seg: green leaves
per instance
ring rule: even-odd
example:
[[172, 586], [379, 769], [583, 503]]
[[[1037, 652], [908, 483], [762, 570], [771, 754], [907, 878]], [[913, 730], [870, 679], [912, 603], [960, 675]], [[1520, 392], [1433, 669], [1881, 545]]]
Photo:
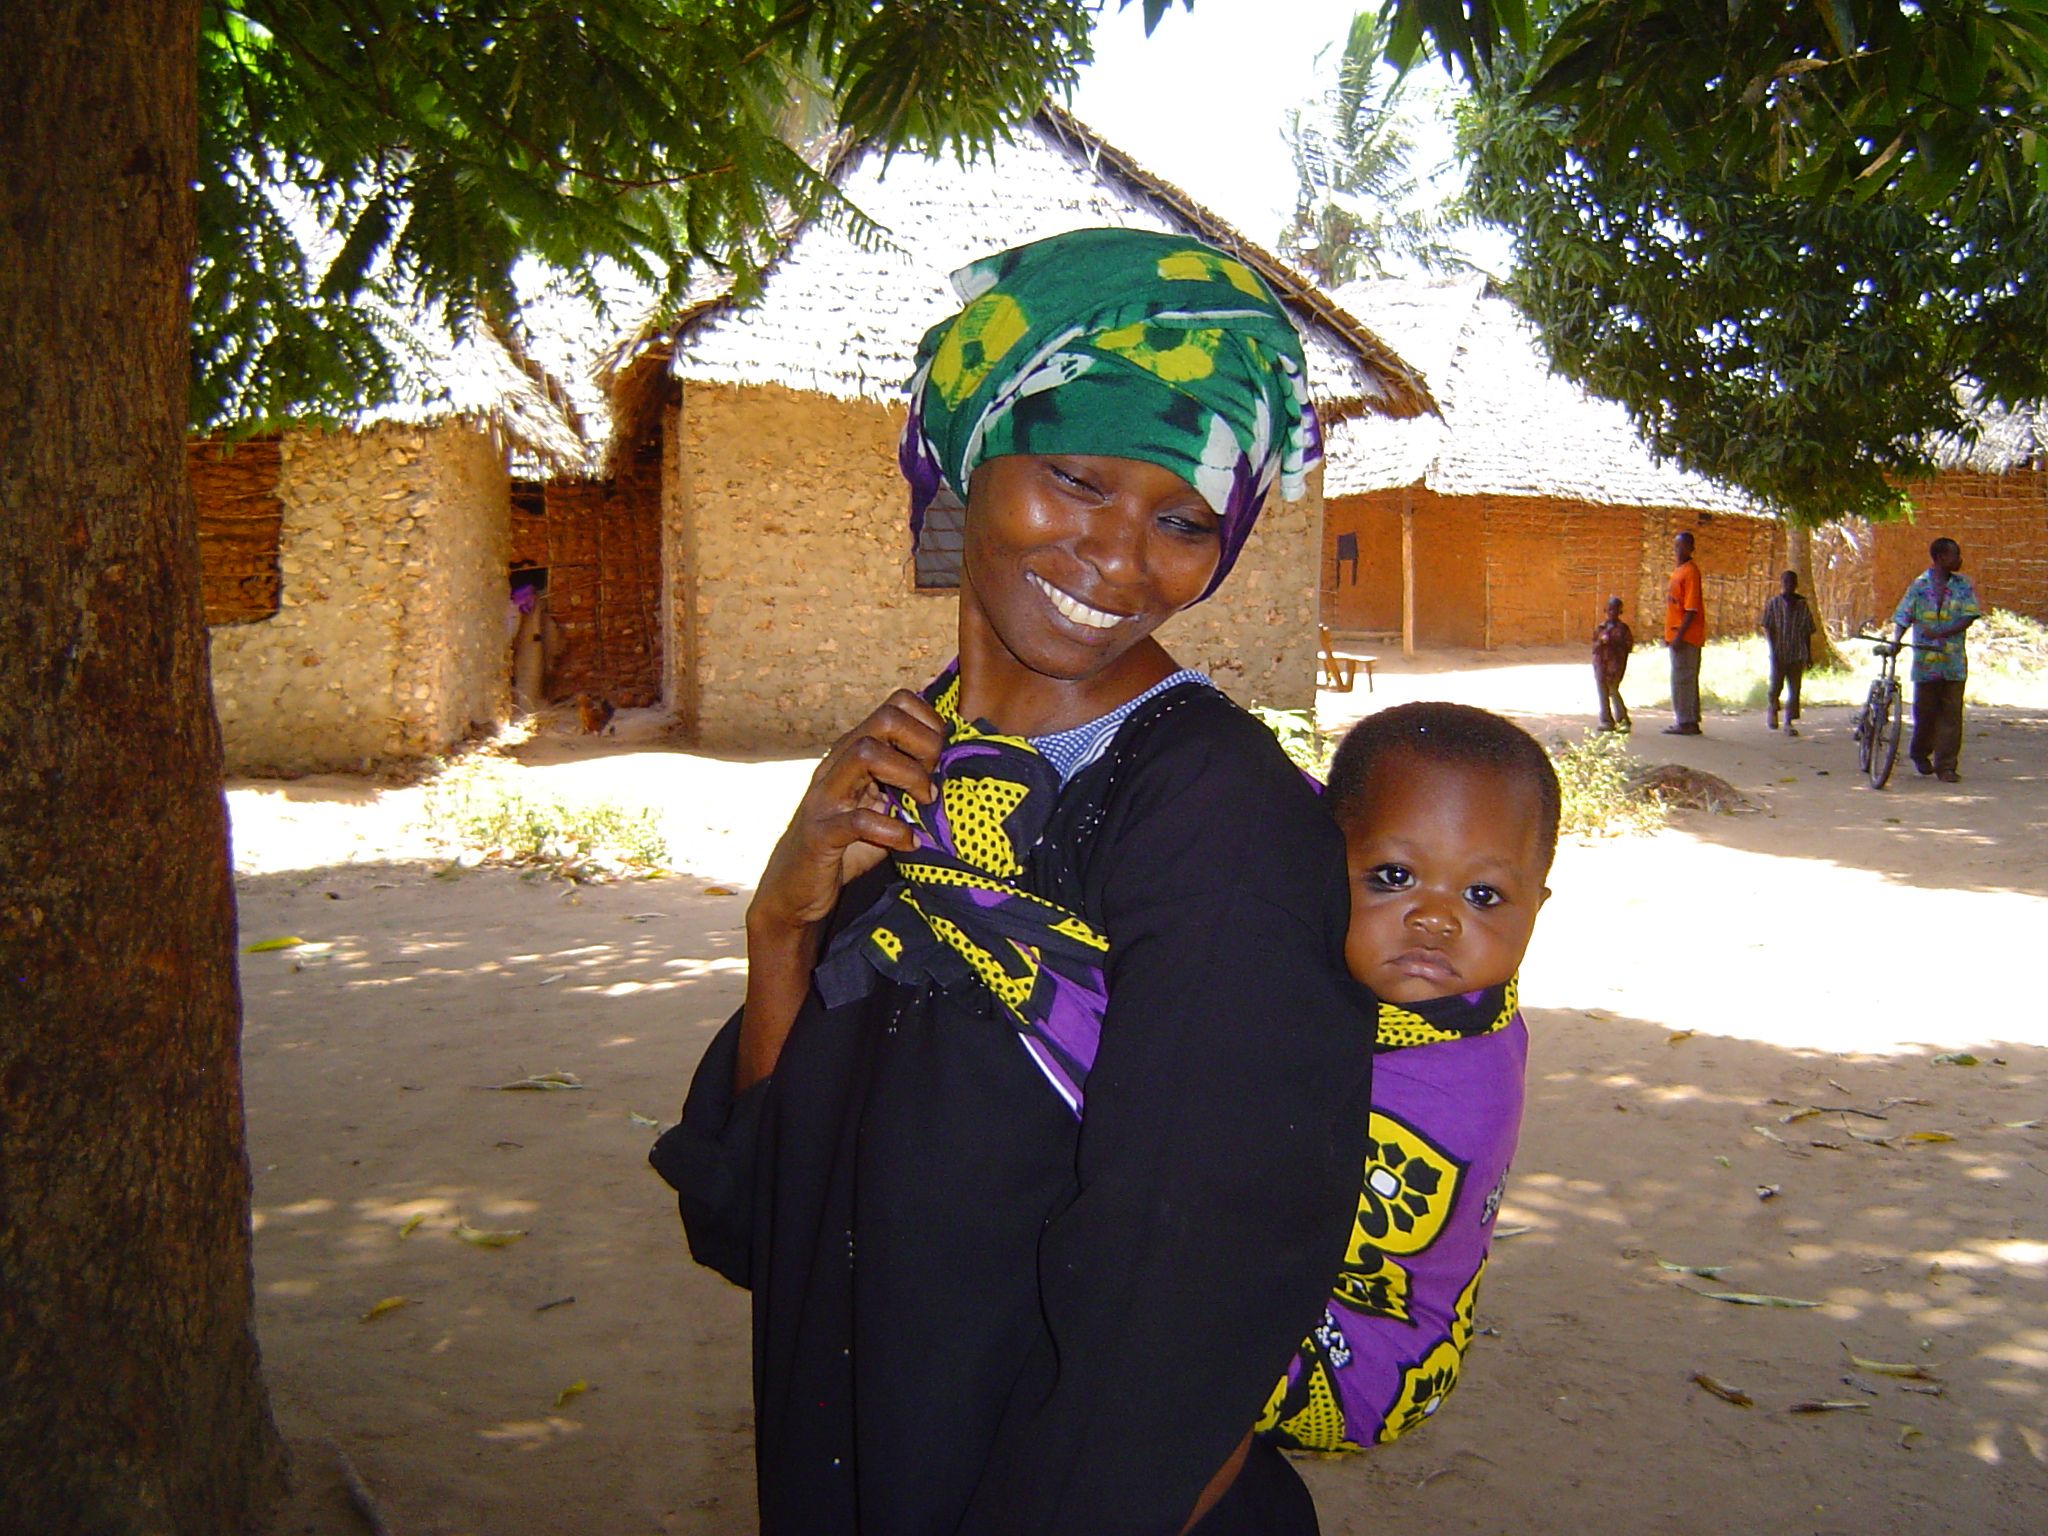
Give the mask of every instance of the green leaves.
[[1425, 39], [1473, 80], [1522, 92], [1528, 105], [1571, 113], [1587, 139], [1618, 153], [1649, 153], [1671, 174], [1754, 174], [1777, 190], [1811, 196], [1896, 196], [1928, 209], [1953, 195], [2012, 197], [2021, 186], [2048, 187], [2048, 176], [2030, 145], [2048, 107], [2048, 0], [1956, 0], [1938, 5], [1892, 0], [1756, 0], [1743, 4], [1702, 4], [1697, 0], [1590, 0], [1560, 7], [1540, 49], [1513, 22], [1521, 7], [1449, 0], [1387, 0], [1396, 38], [1387, 57], [1405, 67]]
[[838, 194], [803, 151], [842, 127], [893, 148], [972, 151], [997, 141], [1086, 60], [1091, 9], [1080, 0], [769, 0], [484, 0], [346, 5], [336, 0], [202, 0], [200, 246], [194, 280], [194, 424], [203, 429], [329, 419], [426, 388], [426, 357], [407, 320], [424, 310], [455, 336], [518, 321], [517, 264], [532, 257], [603, 312], [598, 262], [610, 261], [676, 307], [698, 262], [733, 271], [743, 287], [772, 253], [773, 230], [784, 220], [833, 207]]
[[1931, 209], [1898, 195], [1808, 195], [1775, 182], [1768, 167], [1679, 171], [1656, 152], [1601, 138], [1589, 119], [1501, 86], [1483, 88], [1466, 126], [1476, 208], [1517, 238], [1512, 294], [1539, 329], [1553, 363], [1592, 392], [1621, 401], [1654, 449], [1690, 469], [1728, 482], [1803, 523], [1853, 514], [1883, 518], [1905, 511], [1904, 485], [1932, 471], [1937, 438], [1972, 436], [1972, 402], [2025, 403], [2048, 394], [2048, 300], [2031, 277], [2048, 257], [2048, 207], [2028, 181], [2007, 196], [1960, 197]]

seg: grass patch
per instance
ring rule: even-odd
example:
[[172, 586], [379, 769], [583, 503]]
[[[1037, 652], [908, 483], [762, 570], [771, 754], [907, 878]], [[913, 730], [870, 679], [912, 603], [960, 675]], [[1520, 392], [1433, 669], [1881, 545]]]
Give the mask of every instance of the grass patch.
[[[1969, 630], [1970, 675], [1966, 698], [1974, 705], [2048, 708], [2048, 626], [2004, 610], [1994, 610]], [[1766, 643], [1761, 636], [1711, 639], [1702, 651], [1701, 694], [1703, 709], [1724, 712], [1761, 712], [1767, 704], [1769, 667]], [[1860, 705], [1879, 669], [1873, 648], [1849, 638], [1834, 642], [1852, 662], [1847, 670], [1807, 671], [1802, 682], [1802, 707]], [[1662, 646], [1640, 647], [1632, 659], [1630, 678], [1642, 680], [1642, 688], [1624, 687], [1632, 708], [1669, 708], [1668, 656]], [[1910, 659], [1901, 657], [1901, 679], [1909, 676]]]
[[578, 799], [532, 792], [517, 784], [508, 773], [482, 767], [445, 773], [428, 788], [426, 817], [432, 834], [457, 851], [457, 863], [468, 865], [490, 862], [525, 867], [583, 883], [652, 877], [668, 872], [668, 846], [655, 811], [606, 799]]
[[1249, 708], [1274, 734], [1291, 761], [1321, 782], [1327, 780], [1330, 761], [1334, 751], [1334, 743], [1316, 724], [1312, 711], [1272, 709], [1254, 704]]
[[1561, 835], [1592, 836], [1642, 835], [1660, 830], [1667, 820], [1663, 805], [1629, 788], [1630, 775], [1642, 766], [1624, 745], [1620, 734], [1595, 732], [1573, 742], [1555, 738], [1547, 747], [1561, 789]]

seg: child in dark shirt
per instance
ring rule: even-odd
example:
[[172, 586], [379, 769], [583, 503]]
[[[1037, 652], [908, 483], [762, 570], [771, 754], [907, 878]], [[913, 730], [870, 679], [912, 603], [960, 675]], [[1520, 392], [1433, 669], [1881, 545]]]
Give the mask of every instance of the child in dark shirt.
[[1520, 1122], [1527, 1034], [1517, 1006], [1516, 975], [1544, 900], [1561, 811], [1558, 782], [1545, 751], [1517, 725], [1483, 710], [1448, 703], [1414, 703], [1367, 716], [1346, 738], [1334, 758], [1327, 797], [1346, 839], [1352, 908], [1346, 947], [1347, 967], [1380, 998], [1368, 1162], [1352, 1237], [1325, 1316], [1276, 1390], [1258, 1429], [1284, 1446], [1333, 1452], [1388, 1442], [1432, 1416], [1456, 1380]]
[[1619, 691], [1634, 643], [1632, 630], [1621, 618], [1623, 604], [1620, 596], [1611, 596], [1606, 603], [1604, 620], [1595, 630], [1592, 639], [1591, 659], [1599, 698], [1600, 730], [1630, 731], [1632, 723]]

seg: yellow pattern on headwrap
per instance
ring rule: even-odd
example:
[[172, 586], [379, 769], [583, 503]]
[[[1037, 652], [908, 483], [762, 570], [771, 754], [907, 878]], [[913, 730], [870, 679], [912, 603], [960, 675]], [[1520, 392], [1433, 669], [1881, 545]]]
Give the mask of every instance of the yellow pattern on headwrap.
[[1012, 296], [993, 290], [966, 306], [943, 338], [932, 360], [930, 379], [950, 408], [955, 408], [976, 390], [1003, 357], [1030, 330], [1026, 315]]
[[1166, 255], [1159, 260], [1157, 270], [1161, 278], [1167, 280], [1225, 281], [1249, 296], [1264, 300], [1267, 293], [1256, 276], [1244, 264], [1207, 249], [1192, 249]]
[[[1088, 340], [1092, 346], [1120, 357], [1170, 383], [1183, 383], [1210, 377], [1216, 369], [1216, 355], [1226, 338], [1222, 329], [1186, 329], [1150, 326], [1142, 322], [1099, 333]], [[1170, 339], [1170, 344], [1162, 347], [1156, 343]]]

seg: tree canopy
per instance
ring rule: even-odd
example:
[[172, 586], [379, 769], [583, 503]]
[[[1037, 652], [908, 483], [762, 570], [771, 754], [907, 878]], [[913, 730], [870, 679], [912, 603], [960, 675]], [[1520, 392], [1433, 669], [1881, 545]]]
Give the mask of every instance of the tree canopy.
[[1743, 170], [1786, 192], [1826, 197], [1895, 195], [1927, 207], [1961, 191], [1972, 197], [2048, 188], [2042, 133], [2048, 126], [2048, 0], [1752, 0], [1744, 5], [1668, 0], [1387, 0], [1389, 62], [1406, 69], [1428, 48], [1475, 80], [1498, 77], [1503, 54], [1526, 68], [1519, 83], [1529, 103], [1568, 111], [1583, 139], [1615, 153], [1645, 151], [1676, 172]]
[[[531, 257], [601, 302], [590, 264], [608, 258], [674, 304], [698, 262], [723, 265], [748, 282], [780, 217], [817, 210], [836, 195], [803, 152], [806, 137], [845, 130], [884, 147], [969, 153], [996, 140], [1088, 60], [1089, 0], [609, 0], [598, 6], [555, 0], [203, 0], [199, 56], [201, 116], [192, 421], [200, 429], [325, 417], [394, 397], [413, 363], [391, 316], [403, 307], [437, 312], [454, 331], [517, 323], [516, 265]], [[1159, 20], [1168, 0], [1144, 0], [1148, 23]]]
[[2040, 281], [2048, 197], [2034, 179], [2041, 81], [2048, 78], [2048, 0], [1901, 6], [1889, 0], [1760, 0], [1739, 8], [1615, 0], [1549, 9], [1391, 0], [1394, 56], [1429, 39], [1471, 73], [1476, 95], [1464, 128], [1474, 210], [1512, 233], [1516, 270], [1508, 285], [1562, 373], [1625, 406], [1654, 448], [1688, 468], [1735, 485], [1801, 523], [1902, 511], [1905, 483], [1931, 472], [1941, 437], [1969, 438], [1981, 407], [2032, 403], [2048, 395], [2048, 297]]
[[1508, 289], [1539, 329], [1554, 364], [1588, 389], [1623, 403], [1656, 450], [1810, 524], [1852, 514], [1886, 518], [1904, 507], [1902, 484], [1931, 472], [1936, 438], [1970, 436], [1976, 406], [2039, 400], [2048, 390], [2048, 291], [2040, 280], [2048, 243], [2042, 220], [1998, 197], [1959, 199], [1930, 211], [1898, 198], [1829, 200], [1787, 193], [1758, 173], [1678, 172], [1646, 153], [1618, 153], [1582, 142], [1571, 115], [1495, 95], [1474, 116], [1472, 197], [1479, 212], [1513, 231], [1516, 268]]

